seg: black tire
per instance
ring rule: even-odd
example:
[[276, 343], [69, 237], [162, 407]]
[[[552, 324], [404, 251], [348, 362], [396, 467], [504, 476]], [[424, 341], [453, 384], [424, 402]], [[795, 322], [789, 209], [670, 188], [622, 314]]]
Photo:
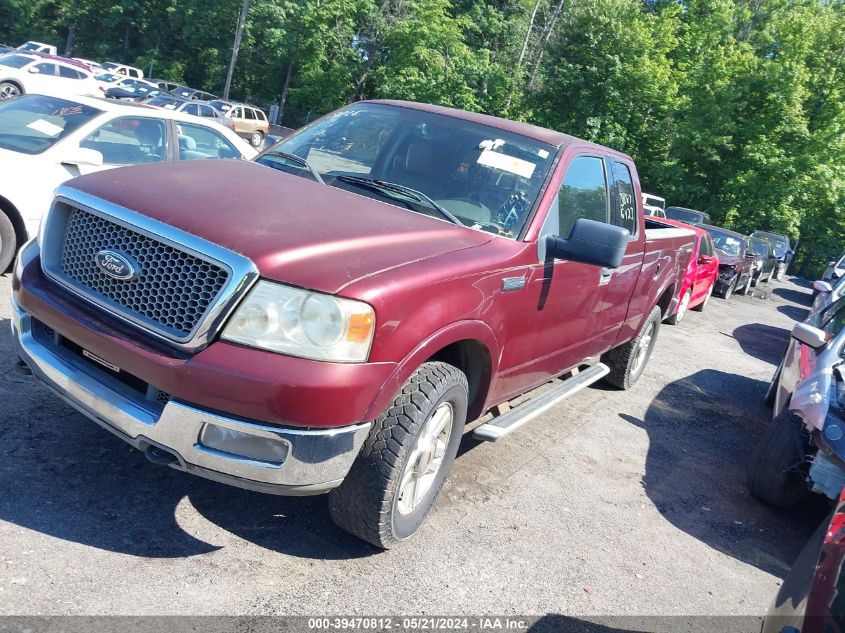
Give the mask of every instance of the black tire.
[[782, 369], [783, 361], [781, 361], [776, 370], [775, 374], [770, 382], [763, 400], [763, 404], [769, 408], [773, 408], [775, 403], [776, 395]]
[[762, 271], [759, 276], [756, 277], [752, 274], [750, 286], [755, 287], [761, 282], [762, 278]]
[[254, 132], [250, 135], [250, 139], [249, 141], [251, 146], [256, 148], [260, 147], [263, 143], [264, 139], [264, 134], [260, 130]]
[[[678, 308], [675, 313], [665, 321], [671, 325], [676, 325], [680, 323], [685, 316], [688, 309], [688, 304], [691, 298], [692, 294], [692, 288], [690, 288], [685, 295], [686, 307], [684, 307], [683, 304], [679, 304]], [[684, 311], [681, 311], [682, 307]]]
[[6, 272], [13, 261], [17, 248], [17, 239], [13, 224], [6, 214], [0, 209], [0, 275]]
[[711, 285], [706, 296], [704, 300], [696, 306], [690, 309], [699, 312], [703, 312], [710, 300], [714, 291], [715, 281]]
[[737, 294], [746, 295], [749, 293], [751, 287], [752, 277], [750, 274], [748, 279], [742, 288], [736, 290]]
[[[440, 362], [426, 362], [408, 379], [385, 412], [376, 420], [357, 458], [343, 483], [329, 493], [329, 509], [333, 520], [339, 527], [380, 548], [388, 549], [413, 535], [421, 525], [431, 509], [455, 458], [465, 425], [468, 399], [468, 386], [466, 376], [454, 366]], [[452, 423], [442, 460], [430, 486], [415, 507], [403, 515], [399, 508], [402, 477], [426, 423], [443, 403], [451, 406]]]
[[789, 411], [785, 411], [771, 422], [752, 453], [747, 469], [747, 487], [752, 494], [759, 499], [779, 508], [788, 508], [796, 505], [807, 497], [809, 490], [805, 477], [807, 462], [807, 449], [800, 420]]
[[730, 283], [727, 288], [723, 291], [722, 296], [723, 299], [728, 300], [732, 295], [736, 287], [738, 279], [739, 278], [735, 277]]
[[[641, 376], [650, 357], [659, 332], [662, 313], [659, 306], [655, 306], [645, 320], [640, 330], [632, 340], [608, 352], [603, 356], [602, 361], [610, 368], [610, 372], [604, 378], [605, 382], [623, 390], [630, 388]], [[635, 362], [639, 356], [642, 339], [649, 331], [652, 333], [644, 357], [639, 363]]]

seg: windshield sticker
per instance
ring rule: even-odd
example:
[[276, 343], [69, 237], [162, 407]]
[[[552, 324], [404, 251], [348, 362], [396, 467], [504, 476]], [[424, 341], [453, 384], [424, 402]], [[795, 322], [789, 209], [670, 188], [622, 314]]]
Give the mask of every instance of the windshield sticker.
[[477, 161], [478, 164], [490, 167], [511, 173], [527, 179], [531, 178], [535, 169], [536, 165], [530, 162], [524, 160], [491, 150], [485, 149], [480, 155]]
[[165, 109], [174, 110], [176, 107], [176, 105], [174, 104], [165, 104], [164, 107]]
[[53, 137], [62, 133], [63, 127], [57, 125], [43, 119], [37, 119], [27, 125], [27, 127], [48, 136]]
[[537, 153], [540, 158], [544, 160], [548, 158], [549, 154], [548, 150], [543, 149], [539, 149]]

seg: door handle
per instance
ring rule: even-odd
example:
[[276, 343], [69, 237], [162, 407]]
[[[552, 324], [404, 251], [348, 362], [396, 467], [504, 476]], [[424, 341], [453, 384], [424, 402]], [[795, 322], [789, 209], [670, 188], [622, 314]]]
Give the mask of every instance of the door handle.
[[599, 286], [604, 286], [610, 283], [611, 279], [613, 275], [613, 270], [608, 268], [602, 268], [600, 271]]

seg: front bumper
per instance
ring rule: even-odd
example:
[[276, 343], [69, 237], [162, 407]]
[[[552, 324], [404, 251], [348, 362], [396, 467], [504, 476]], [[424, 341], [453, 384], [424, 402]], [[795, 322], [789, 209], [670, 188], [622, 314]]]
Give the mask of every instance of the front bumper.
[[[139, 450], [155, 450], [157, 455], [172, 457], [171, 467], [223, 483], [261, 492], [285, 495], [319, 494], [339, 485], [351, 467], [368, 433], [371, 422], [331, 429], [299, 429], [268, 425], [212, 412], [172, 399], [161, 408], [131, 397], [101, 378], [97, 369], [90, 366], [62, 348], [43, 343], [33, 332], [33, 319], [12, 299], [12, 328], [20, 357], [37, 377], [77, 410]], [[208, 424], [283, 445], [285, 455], [282, 461], [263, 461], [208, 447], [201, 442], [202, 430]]]

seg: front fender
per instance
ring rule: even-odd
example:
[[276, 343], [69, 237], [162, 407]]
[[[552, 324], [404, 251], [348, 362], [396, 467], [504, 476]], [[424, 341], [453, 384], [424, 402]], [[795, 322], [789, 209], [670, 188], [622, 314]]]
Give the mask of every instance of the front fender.
[[473, 408], [473, 413], [486, 411], [488, 397], [497, 375], [500, 356], [499, 344], [492, 329], [484, 322], [476, 320], [463, 320], [448, 325], [432, 333], [418, 345], [402, 360], [384, 383], [380, 392], [370, 406], [364, 419], [369, 420], [377, 418], [387, 407], [400, 388], [410, 377], [417, 368], [441, 350], [450, 345], [465, 340], [474, 340], [479, 342], [487, 349], [490, 365], [487, 377], [479, 387], [478, 402], [482, 405]]

